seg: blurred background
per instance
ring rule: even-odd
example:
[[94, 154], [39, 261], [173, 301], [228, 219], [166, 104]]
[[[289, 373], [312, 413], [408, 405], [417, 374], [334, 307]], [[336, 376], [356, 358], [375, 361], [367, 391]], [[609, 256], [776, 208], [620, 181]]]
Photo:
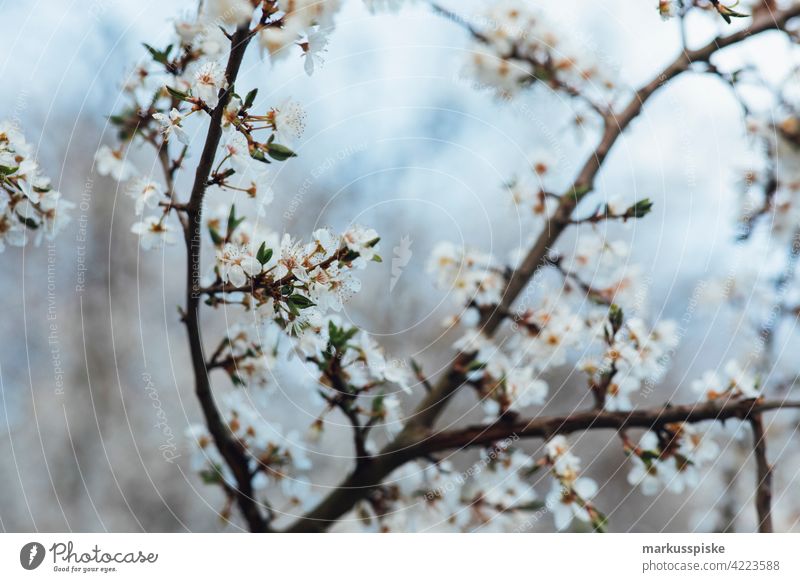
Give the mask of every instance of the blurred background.
[[[161, 47], [169, 42], [174, 18], [193, 7], [182, 0], [0, 1], [0, 118], [18, 119], [43, 168], [66, 198], [77, 204], [71, 224], [54, 243], [2, 253], [3, 316], [0, 320], [0, 529], [7, 531], [238, 531], [239, 525], [220, 520], [221, 496], [192, 473], [184, 431], [201, 416], [193, 391], [187, 346], [176, 308], [182, 302], [184, 250], [179, 246], [141, 255], [131, 232], [134, 204], [115, 183], [92, 172], [94, 151], [114, 136], [106, 118], [120, 106], [120, 86], [129, 70], [143, 57], [142, 41]], [[345, 316], [375, 335], [393, 357], [416, 358], [432, 377], [446, 365], [456, 336], [442, 335], [442, 321], [454, 308], [423, 271], [432, 247], [441, 239], [467, 244], [504, 258], [532, 234], [502, 185], [525, 169], [532, 152], [546, 152], [555, 162], [554, 190], [569, 183], [596, 139], [592, 126], [577, 127], [571, 103], [541, 87], [504, 102], [461, 75], [471, 42], [464, 29], [417, 2], [394, 14], [370, 14], [358, 0], [345, 0], [322, 67], [309, 79], [298, 56], [271, 67], [252, 49], [239, 86], [259, 86], [259, 103], [272, 107], [290, 95], [306, 107], [309, 123], [294, 160], [279, 166], [275, 199], [264, 220], [274, 229], [304, 236], [317, 226], [369, 225], [381, 233], [384, 262], [365, 271], [362, 290], [347, 306]], [[725, 318], [716, 309], [696, 306], [698, 284], [744, 260], [733, 249], [736, 183], [749, 158], [739, 105], [718, 79], [688, 74], [657, 94], [615, 149], [598, 179], [598, 197], [651, 198], [656, 204], [650, 217], [610, 232], [630, 242], [648, 283], [648, 315], [680, 321], [682, 341], [670, 373], [654, 394], [640, 396], [636, 404], [694, 400], [687, 383], [734, 351]], [[538, 2], [555, 24], [626, 85], [638, 86], [675, 57], [680, 45], [676, 21], [662, 22], [653, 1], [611, 0], [604, 2]], [[708, 506], [722, 506], [732, 486], [752, 489], [752, 470], [743, 470], [740, 485], [719, 475], [694, 495], [645, 498], [625, 484], [624, 456], [609, 433], [573, 437], [587, 469], [603, 488], [598, 499], [614, 531], [715, 529]], [[281, 389], [269, 408], [270, 420], [305, 431], [315, 413], [311, 378], [289, 368], [279, 375]], [[334, 442], [310, 450], [317, 485], [334, 485], [347, 467], [350, 442], [342, 429], [325, 435]], [[769, 34], [723, 55], [722, 61], [756, 62], [777, 75], [785, 41]], [[586, 389], [582, 379], [565, 377], [550, 381], [558, 393], [551, 410], [570, 410]], [[441, 423], [480, 421], [484, 415], [467, 392]], [[690, 20], [690, 38], [701, 42], [726, 25], [719, 19]], [[401, 243], [411, 249], [411, 261], [393, 284], [390, 256]], [[225, 313], [206, 313], [209, 343], [225, 326]], [[480, 2], [452, 3], [452, 9], [468, 15]], [[750, 506], [737, 517], [741, 530], [752, 526]], [[780, 524], [792, 528], [798, 517], [787, 509]], [[142, 151], [140, 164], [153, 163]]]

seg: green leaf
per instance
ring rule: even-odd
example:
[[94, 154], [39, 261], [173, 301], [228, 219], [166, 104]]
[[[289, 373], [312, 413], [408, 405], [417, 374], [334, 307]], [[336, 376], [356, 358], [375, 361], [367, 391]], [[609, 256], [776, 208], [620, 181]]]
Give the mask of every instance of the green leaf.
[[167, 48], [161, 51], [144, 42], [143, 45], [147, 50], [155, 61], [161, 64], [167, 65], [169, 62], [169, 54], [174, 46], [170, 44]]
[[341, 261], [347, 263], [351, 262], [358, 258], [360, 255], [358, 252], [351, 250], [348, 249], [347, 253], [342, 257], [341, 256]]
[[656, 451], [646, 450], [641, 452], [639, 456], [642, 461], [649, 466], [652, 461], [657, 459], [661, 456]]
[[227, 228], [227, 239], [230, 239], [236, 229], [241, 224], [245, 221], [245, 217], [237, 218], [235, 212], [235, 205], [232, 204], [228, 219]]
[[0, 175], [5, 176], [11, 175], [15, 173], [19, 168], [18, 166], [14, 167], [0, 165]]
[[297, 154], [287, 147], [279, 144], [273, 143], [268, 143], [266, 146], [268, 155], [274, 159], [278, 161], [284, 161], [292, 157], [296, 157]]
[[266, 242], [262, 242], [262, 243], [257, 252], [256, 258], [262, 266], [263, 265], [269, 262], [273, 255], [273, 250], [266, 247]]
[[649, 198], [645, 198], [636, 202], [635, 204], [628, 208], [625, 214], [626, 217], [635, 218], [642, 218], [651, 212], [653, 206], [653, 202]]
[[333, 322], [329, 322], [328, 330], [329, 332], [329, 343], [336, 351], [341, 351], [345, 344], [356, 335], [358, 331], [358, 327], [352, 327], [348, 329], [337, 327]]
[[202, 470], [199, 474], [204, 484], [211, 485], [215, 484], [222, 483], [221, 469], [216, 463], [212, 469], [206, 469]]
[[380, 394], [373, 399], [371, 409], [373, 414], [381, 414], [383, 411], [383, 404], [385, 396], [384, 394]]
[[298, 294], [292, 294], [288, 299], [288, 303], [292, 304], [301, 309], [311, 307], [315, 305], [310, 299], [302, 295]]
[[622, 309], [616, 304], [612, 304], [609, 309], [609, 313], [608, 317], [614, 334], [621, 328], [624, 318], [624, 314]]
[[265, 156], [262, 150], [255, 148], [250, 154], [252, 158], [256, 160], [267, 164], [271, 163]]
[[28, 228], [32, 230], [35, 230], [39, 228], [39, 224], [37, 224], [34, 220], [30, 218], [26, 218], [18, 214], [17, 215], [18, 220]]
[[[726, 22], [726, 23], [731, 24], [732, 21], [731, 18], [745, 18], [750, 15], [744, 13], [738, 12], [729, 7], [723, 5], [717, 1], [718, 2], [712, 2], [718, 12]], [[734, 6], [738, 5], [738, 1], [732, 5]]]
[[189, 95], [185, 93], [173, 88], [165, 85], [166, 90], [170, 95], [176, 99], [183, 101], [188, 99]]
[[382, 263], [383, 261], [380, 255], [376, 254], [375, 254], [372, 259], [372, 261], [379, 263]]
[[209, 225], [209, 232], [213, 242], [215, 246], [221, 245], [224, 241], [215, 227]]
[[112, 115], [108, 117], [108, 118], [112, 125], [119, 126], [123, 125], [127, 122], [127, 117], [122, 115]]
[[250, 108], [253, 104], [255, 99], [258, 92], [258, 88], [253, 88], [246, 96], [243, 106], [245, 109]]

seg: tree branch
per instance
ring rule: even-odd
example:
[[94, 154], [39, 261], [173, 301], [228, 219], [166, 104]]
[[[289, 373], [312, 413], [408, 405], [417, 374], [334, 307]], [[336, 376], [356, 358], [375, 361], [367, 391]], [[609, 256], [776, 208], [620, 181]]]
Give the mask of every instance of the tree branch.
[[287, 532], [303, 532], [326, 531], [341, 515], [336, 513], [344, 506], [351, 507], [396, 469], [411, 460], [443, 452], [481, 446], [488, 446], [511, 437], [549, 439], [556, 435], [592, 430], [610, 429], [619, 431], [633, 428], [656, 429], [672, 423], [753, 419], [768, 411], [800, 408], [800, 401], [778, 401], [730, 400], [723, 403], [711, 402], [691, 405], [671, 406], [622, 412], [590, 411], [561, 416], [544, 417], [512, 422], [497, 421], [493, 424], [470, 427], [458, 430], [443, 432], [420, 441], [392, 449], [387, 448], [369, 465], [359, 471], [355, 471], [326, 499], [314, 511], [315, 515], [336, 514], [329, 520], [306, 516], [291, 526]]
[[187, 253], [187, 271], [186, 308], [183, 320], [187, 328], [197, 396], [200, 402], [207, 426], [217, 448], [234, 475], [236, 482], [235, 497], [251, 531], [266, 531], [270, 528], [253, 495], [252, 476], [249, 466], [249, 457], [241, 443], [233, 436], [215, 403], [206, 366], [199, 318], [201, 229], [202, 223], [202, 204], [211, 170], [222, 133], [222, 118], [248, 45], [252, 36], [247, 25], [238, 27], [231, 39], [231, 49], [225, 72], [228, 87], [220, 91], [219, 102], [211, 114], [211, 119], [203, 150], [196, 171], [190, 199], [186, 205], [187, 225], [184, 230]]
[[486, 445], [514, 436], [521, 438], [550, 438], [558, 434], [567, 434], [587, 430], [608, 429], [621, 430], [633, 428], [656, 429], [668, 424], [684, 422], [693, 423], [709, 420], [724, 421], [729, 419], [752, 420], [760, 418], [761, 413], [772, 410], [800, 408], [800, 401], [779, 401], [730, 400], [721, 404], [715, 402], [618, 412], [595, 411], [581, 412], [563, 416], [536, 418], [507, 423], [499, 422], [492, 424], [439, 433], [418, 444], [415, 448], [419, 455], [426, 455], [447, 450]]
[[[609, 116], [599, 143], [584, 164], [572, 185], [560, 199], [560, 203], [549, 222], [518, 268], [512, 272], [500, 303], [483, 322], [482, 329], [487, 336], [493, 335], [511, 309], [513, 303], [536, 272], [544, 263], [550, 250], [564, 230], [570, 225], [573, 211], [583, 197], [593, 190], [595, 178], [612, 147], [623, 132], [640, 113], [645, 102], [661, 87], [672, 79], [686, 71], [696, 62], [708, 62], [716, 52], [767, 30], [783, 29], [790, 19], [800, 15], [800, 4], [781, 11], [761, 15], [746, 28], [726, 36], [718, 37], [701, 48], [683, 52], [648, 83], [637, 90], [628, 104], [620, 113]], [[465, 369], [470, 360], [468, 355], [458, 354], [450, 368], [421, 402], [404, 428], [369, 466], [357, 468], [323, 501], [290, 527], [289, 531], [323, 531], [350, 509], [395, 468], [407, 460], [406, 450], [423, 442], [453, 395], [466, 381]]]

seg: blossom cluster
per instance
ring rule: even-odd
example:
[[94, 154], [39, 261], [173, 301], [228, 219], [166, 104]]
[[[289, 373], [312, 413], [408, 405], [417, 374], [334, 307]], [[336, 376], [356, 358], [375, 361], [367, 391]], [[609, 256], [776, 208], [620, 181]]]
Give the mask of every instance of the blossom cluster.
[[[298, 496], [298, 489], [307, 489], [307, 480], [302, 477], [312, 466], [305, 443], [297, 431], [285, 432], [280, 425], [268, 421], [262, 416], [261, 407], [257, 406], [258, 398], [241, 391], [235, 391], [225, 395], [219, 402], [222, 418], [236, 441], [241, 444], [248, 456], [249, 470], [253, 476], [252, 485], [258, 496], [264, 495], [269, 487], [279, 483], [285, 496], [291, 499]], [[227, 490], [237, 489], [237, 483], [231, 470], [222, 458], [205, 426], [200, 424], [189, 426], [186, 434], [193, 444], [192, 467], [206, 483], [223, 485]]]
[[502, 348], [481, 332], [480, 323], [483, 316], [498, 305], [508, 271], [490, 255], [461, 249], [450, 243], [440, 243], [434, 250], [429, 266], [440, 288], [446, 288], [466, 308], [457, 320], [467, 331], [453, 346], [462, 353], [471, 355], [467, 377], [478, 390], [488, 415], [495, 416], [545, 402], [549, 390], [545, 373], [567, 363], [572, 353], [582, 353], [577, 366], [589, 375], [591, 389], [608, 410], [627, 410], [632, 408], [630, 396], [641, 389], [644, 383], [654, 383], [662, 376], [671, 353], [678, 343], [677, 325], [667, 319], [650, 326], [639, 316], [624, 321], [622, 310], [611, 301], [629, 299], [638, 270], [624, 267], [628, 254], [627, 244], [608, 241], [592, 230], [579, 236], [573, 254], [551, 261], [563, 279], [561, 290], [544, 287], [536, 300], [513, 314], [512, 334], [502, 342]]
[[637, 445], [628, 445], [633, 466], [628, 474], [628, 482], [632, 485], [639, 486], [644, 495], [654, 495], [663, 490], [679, 494], [698, 485], [700, 480], [700, 470], [703, 466], [715, 461], [719, 453], [719, 447], [716, 442], [693, 425], [686, 423], [679, 423], [667, 426], [657, 433], [652, 431], [644, 432]]
[[[302, 13], [308, 21], [316, 22], [328, 14], [334, 2], [251, 2], [247, 0], [216, 0], [202, 4], [198, 14], [191, 19], [176, 21], [174, 40], [163, 49], [145, 45], [150, 58], [135, 69], [124, 86], [128, 104], [109, 119], [118, 130], [119, 146], [100, 146], [95, 156], [97, 173], [128, 183], [125, 190], [135, 201], [135, 211], [140, 220], [131, 227], [145, 249], [157, 248], [178, 240], [173, 210], [181, 204], [174, 191], [175, 174], [182, 168], [192, 141], [192, 127], [211, 116], [222, 98], [226, 100], [222, 115], [223, 138], [207, 187], [211, 193], [221, 189], [253, 200], [260, 209], [269, 204], [274, 196], [268, 166], [272, 161], [284, 161], [296, 155], [289, 145], [301, 137], [305, 127], [305, 111], [295, 100], [287, 99], [273, 107], [256, 106], [257, 89], [241, 95], [230, 85], [222, 62], [230, 51], [233, 27], [253, 22], [255, 32], [279, 28]], [[141, 175], [132, 159], [131, 145], [151, 145], [158, 154], [164, 176], [161, 180], [149, 175]], [[258, 7], [262, 17], [255, 19]]]
[[698, 379], [692, 382], [692, 388], [704, 399], [710, 400], [731, 398], [752, 399], [760, 398], [761, 388], [759, 379], [748, 366], [743, 366], [736, 360], [729, 360], [721, 370], [708, 370]]
[[441, 288], [451, 290], [457, 302], [465, 305], [473, 304], [479, 307], [485, 307], [499, 304], [505, 283], [506, 270], [490, 255], [477, 250], [463, 248], [449, 242], [441, 242], [433, 249], [428, 264], [428, 272], [435, 276], [437, 285]]
[[75, 205], [61, 197], [61, 193], [51, 187], [50, 179], [42, 175], [33, 154], [33, 148], [26, 140], [15, 124], [9, 121], [1, 121], [0, 126], [0, 253], [8, 246], [22, 247], [31, 239], [37, 245], [45, 238], [52, 239], [69, 221], [68, 211]]
[[477, 42], [469, 59], [469, 71], [479, 84], [495, 89], [500, 95], [509, 96], [516, 94], [520, 89], [538, 81], [572, 96], [580, 94], [607, 93], [615, 88], [613, 81], [605, 76], [600, 66], [592, 61], [587, 55], [571, 46], [565, 37], [556, 34], [544, 16], [522, 0], [501, 0], [491, 4], [477, 20], [473, 33]]
[[[345, 413], [355, 425], [356, 435], [363, 443], [368, 452], [374, 452], [376, 447], [368, 437], [370, 430], [376, 426], [383, 426], [389, 435], [396, 434], [400, 427], [400, 399], [396, 391], [388, 388], [389, 384], [399, 387], [402, 392], [411, 393], [413, 377], [405, 361], [388, 358], [384, 350], [367, 332], [343, 323], [337, 315], [333, 314], [323, 317], [323, 324], [304, 333], [298, 341], [298, 349], [309, 363], [315, 367], [318, 374], [319, 385], [325, 389], [319, 392], [327, 406], [313, 427], [319, 432], [324, 429], [324, 415], [331, 410], [338, 409]], [[367, 394], [371, 395], [369, 399], [358, 398]]]
[[299, 241], [287, 233], [280, 237], [264, 229], [257, 233], [247, 227], [245, 219], [237, 216], [234, 204], [224, 222], [213, 216], [207, 223], [209, 236], [216, 249], [216, 260], [211, 272], [206, 278], [209, 285], [204, 289], [210, 296], [209, 302], [213, 304], [220, 296], [228, 302], [243, 302], [249, 307], [254, 307], [261, 320], [276, 321], [301, 339], [301, 343], [308, 345], [309, 352], [324, 344], [324, 339], [312, 340], [310, 336], [321, 337], [315, 331], [323, 324], [322, 315], [328, 311], [338, 312], [349, 297], [360, 289], [360, 281], [354, 277], [354, 271], [365, 268], [369, 261], [381, 261], [375, 250], [380, 238], [374, 230], [354, 225], [340, 236], [327, 229], [317, 229], [308, 242]]
[[531, 478], [539, 467], [529, 455], [514, 447], [509, 439], [482, 451], [480, 459], [463, 471], [457, 471], [449, 460], [434, 464], [424, 461], [409, 463], [394, 471], [383, 485], [355, 510], [356, 517], [369, 529], [375, 531], [441, 531], [445, 532], [486, 531], [504, 532], [524, 526], [532, 513], [542, 508]]
[[558, 530], [564, 530], [568, 528], [574, 519], [592, 524], [595, 529], [601, 531], [605, 529], [605, 517], [596, 509], [591, 500], [595, 497], [598, 491], [597, 483], [591, 478], [579, 476], [581, 468], [580, 459], [572, 453], [566, 437], [559, 435], [549, 440], [545, 445], [546, 455], [544, 460], [554, 478], [553, 486], [546, 499], [546, 505], [553, 515], [555, 526]]
[[612, 411], [632, 409], [631, 395], [640, 391], [645, 384], [654, 384], [662, 377], [671, 353], [678, 344], [677, 325], [671, 320], [658, 321], [653, 327], [648, 326], [642, 318], [631, 318], [623, 321], [623, 314], [617, 306], [612, 305], [607, 318], [603, 323], [601, 329], [606, 347], [598, 358], [585, 358], [577, 365], [589, 375], [589, 384], [606, 410]]

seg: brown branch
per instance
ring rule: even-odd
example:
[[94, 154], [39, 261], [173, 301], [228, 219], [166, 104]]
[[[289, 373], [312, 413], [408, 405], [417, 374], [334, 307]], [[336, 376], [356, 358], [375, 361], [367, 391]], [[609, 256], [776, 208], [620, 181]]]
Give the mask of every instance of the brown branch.
[[[512, 272], [500, 303], [483, 322], [482, 329], [487, 336], [493, 335], [511, 309], [514, 302], [536, 272], [544, 263], [551, 249], [561, 234], [570, 224], [573, 211], [583, 197], [593, 190], [595, 178], [612, 147], [623, 132], [640, 113], [645, 102], [663, 85], [689, 69], [694, 62], [707, 62], [720, 49], [734, 45], [752, 36], [768, 30], [783, 29], [790, 19], [800, 15], [800, 4], [784, 10], [762, 15], [753, 21], [749, 27], [726, 36], [718, 37], [699, 49], [683, 52], [648, 83], [637, 90], [628, 104], [619, 114], [609, 116], [600, 141], [579, 172], [572, 186], [560, 198], [560, 202], [552, 218], [518, 268]], [[450, 368], [421, 402], [404, 428], [393, 441], [386, 446], [377, 460], [366, 467], [357, 468], [319, 504], [290, 527], [289, 531], [320, 531], [326, 529], [349, 510], [397, 466], [394, 459], [401, 460], [406, 456], [400, 452], [425, 439], [452, 396], [467, 381], [464, 371], [469, 361], [469, 355], [458, 354]]]
[[269, 525], [254, 497], [249, 461], [249, 456], [242, 445], [230, 431], [214, 401], [205, 360], [199, 316], [200, 264], [202, 205], [208, 179], [222, 134], [222, 117], [251, 37], [248, 26], [239, 26], [231, 39], [231, 49], [225, 72], [228, 87], [220, 91], [219, 102], [211, 114], [211, 119], [203, 150], [196, 171], [190, 199], [186, 205], [187, 225], [184, 230], [187, 253], [187, 272], [186, 307], [183, 321], [187, 328], [197, 396], [200, 402], [207, 426], [217, 448], [234, 475], [236, 482], [235, 496], [239, 507], [251, 531], [269, 531]]
[[607, 429], [620, 430], [635, 428], [648, 429], [657, 429], [669, 424], [684, 422], [693, 423], [710, 420], [721, 421], [729, 419], [751, 420], [770, 410], [800, 408], [800, 401], [779, 401], [730, 400], [723, 403], [713, 402], [648, 409], [642, 409], [624, 412], [588, 411], [562, 416], [537, 418], [507, 423], [498, 423], [439, 433], [416, 445], [415, 450], [420, 454], [430, 454], [447, 450], [486, 445], [514, 436], [521, 438], [550, 438], [558, 434], [567, 434], [587, 430]]
[[[512, 422], [499, 421], [491, 425], [485, 425], [444, 432], [407, 445], [395, 443], [374, 458], [373, 462], [359, 471], [355, 471], [314, 511], [336, 513], [344, 505], [351, 507], [395, 470], [410, 460], [429, 457], [436, 453], [482, 446], [488, 446], [511, 437], [524, 438], [551, 438], [556, 435], [592, 430], [609, 429], [619, 431], [632, 428], [657, 429], [672, 423], [753, 419], [765, 411], [800, 408], [800, 401], [777, 401], [732, 400], [722, 403], [713, 402], [620, 412], [590, 411], [561, 416], [544, 417]], [[326, 531], [342, 514], [337, 514], [328, 520], [304, 518], [292, 525], [287, 532], [303, 532]]]
[[772, 486], [772, 468], [767, 460], [766, 437], [761, 413], [751, 416], [750, 422], [753, 430], [754, 450], [757, 472], [755, 505], [758, 517], [758, 532], [763, 533], [773, 533], [773, 527], [771, 514]]

